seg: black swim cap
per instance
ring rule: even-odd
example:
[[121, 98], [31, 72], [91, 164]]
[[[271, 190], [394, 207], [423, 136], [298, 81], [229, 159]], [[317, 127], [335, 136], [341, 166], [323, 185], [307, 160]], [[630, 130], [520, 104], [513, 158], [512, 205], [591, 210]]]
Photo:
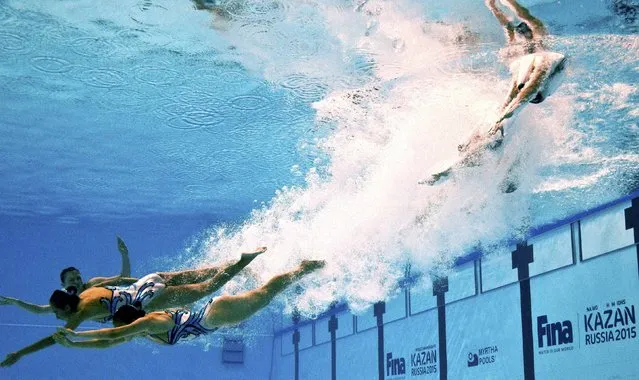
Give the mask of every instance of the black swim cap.
[[50, 298], [49, 303], [53, 306], [58, 309], [64, 310], [68, 305], [73, 313], [77, 311], [77, 307], [81, 299], [75, 294], [70, 294], [65, 291], [59, 290], [55, 290], [52, 294]]
[[145, 316], [145, 311], [133, 305], [125, 305], [118, 309], [118, 310], [113, 316], [113, 322], [114, 326], [120, 326], [127, 325], [131, 323], [140, 318]]
[[78, 289], [74, 286], [70, 286], [65, 289], [68, 294], [73, 295], [77, 295], [78, 293]]

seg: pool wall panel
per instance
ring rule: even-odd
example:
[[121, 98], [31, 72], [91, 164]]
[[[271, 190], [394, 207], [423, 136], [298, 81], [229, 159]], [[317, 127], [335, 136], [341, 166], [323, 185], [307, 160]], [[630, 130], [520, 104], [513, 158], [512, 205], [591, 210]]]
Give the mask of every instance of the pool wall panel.
[[[405, 279], [409, 287], [386, 302], [382, 327], [378, 326], [373, 306], [355, 317], [339, 308], [336, 347], [337, 379], [380, 379], [391, 380], [424, 379], [589, 379], [620, 378], [639, 379], [636, 357], [639, 352], [638, 310], [639, 306], [639, 249], [636, 244], [637, 234], [633, 227], [638, 221], [630, 204], [639, 205], [639, 199], [619, 203], [563, 225], [553, 227], [516, 245], [502, 248], [459, 265], [438, 280], [439, 296], [433, 296], [433, 276]], [[315, 335], [315, 339], [305, 338], [304, 350], [300, 352], [302, 379], [330, 379], [332, 356], [328, 328], [329, 313], [314, 323], [307, 321], [305, 331]], [[294, 379], [292, 355], [281, 355], [291, 351], [291, 328], [276, 333], [276, 341], [282, 338], [281, 351], [274, 355], [272, 379]]]
[[639, 377], [639, 369], [636, 365], [639, 343], [636, 317], [639, 310], [639, 277], [637, 273], [637, 253], [635, 247], [629, 247], [597, 259], [584, 261], [574, 268], [564, 269], [531, 280], [535, 363], [536, 378], [560, 378], [562, 374], [569, 373], [572, 378], [598, 379]]
[[519, 288], [515, 283], [467, 300], [449, 305], [446, 311], [447, 322], [448, 374], [448, 379], [487, 379], [493, 377], [497, 374], [507, 374], [514, 379], [523, 378], [522, 348]]
[[573, 264], [573, 250], [571, 225], [565, 225], [537, 236], [529, 239], [528, 244], [534, 246], [534, 261], [530, 264], [529, 269], [531, 277]]
[[377, 324], [377, 320], [374, 315], [373, 306], [367, 309], [363, 312], [356, 315], [356, 332], [359, 333], [376, 328]]
[[631, 202], [627, 201], [584, 218], [580, 221], [581, 230], [582, 258], [585, 260], [606, 253], [629, 246], [634, 244], [633, 233], [633, 229], [626, 229], [625, 218], [625, 210], [631, 206]]
[[517, 282], [518, 281], [517, 272], [513, 270], [512, 263], [511, 252], [516, 248], [513, 246], [507, 248], [493, 251], [482, 257], [480, 261], [481, 269], [481, 290], [484, 292]]
[[414, 285], [409, 288], [409, 295], [410, 315], [415, 315], [422, 312], [433, 309], [437, 307], [437, 300], [433, 293], [432, 282], [428, 281], [425, 283], [419, 283]]
[[446, 304], [476, 295], [475, 263], [474, 260], [463, 265], [456, 268], [448, 277], [448, 285], [449, 289], [446, 295]]

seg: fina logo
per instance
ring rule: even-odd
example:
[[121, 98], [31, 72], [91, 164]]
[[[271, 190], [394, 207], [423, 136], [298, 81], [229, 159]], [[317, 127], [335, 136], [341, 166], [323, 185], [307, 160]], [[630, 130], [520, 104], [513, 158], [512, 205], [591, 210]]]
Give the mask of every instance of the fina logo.
[[573, 332], [571, 320], [567, 320], [560, 322], [548, 323], [548, 319], [547, 315], [537, 316], [538, 347], [543, 349], [544, 344], [549, 347], [553, 346], [573, 343]]
[[390, 376], [405, 375], [406, 371], [405, 359], [403, 357], [397, 358], [393, 358], [392, 352], [388, 352], [386, 356], [386, 376]]

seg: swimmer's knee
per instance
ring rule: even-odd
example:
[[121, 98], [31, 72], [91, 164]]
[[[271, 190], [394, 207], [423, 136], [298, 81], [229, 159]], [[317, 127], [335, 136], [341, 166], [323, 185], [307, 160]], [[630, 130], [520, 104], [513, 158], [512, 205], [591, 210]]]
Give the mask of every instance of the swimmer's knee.
[[218, 318], [224, 319], [225, 315], [231, 314], [234, 308], [234, 297], [230, 296], [220, 296], [215, 298], [215, 300], [210, 307], [210, 313]]

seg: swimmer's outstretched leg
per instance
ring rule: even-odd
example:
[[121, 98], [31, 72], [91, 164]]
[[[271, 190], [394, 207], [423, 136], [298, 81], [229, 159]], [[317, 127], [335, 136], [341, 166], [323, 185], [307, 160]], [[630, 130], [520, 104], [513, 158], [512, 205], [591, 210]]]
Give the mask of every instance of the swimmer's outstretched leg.
[[258, 256], [266, 251], [266, 247], [261, 247], [252, 252], [242, 254], [240, 259], [237, 263], [199, 269], [174, 272], [166, 272], [158, 273], [165, 281], [167, 286], [175, 286], [200, 283], [208, 280], [212, 278], [222, 271], [228, 273], [236, 273], [247, 265]]
[[517, 1], [513, 0], [502, 0], [503, 3], [515, 13], [516, 13], [518, 17], [524, 21], [531, 29], [535, 38], [540, 38], [546, 35], [547, 33], [546, 29], [542, 21], [533, 16], [528, 9], [520, 5]]
[[218, 290], [252, 261], [259, 253], [257, 251], [242, 257], [239, 261], [222, 269], [212, 278], [206, 281], [198, 283], [181, 285], [168, 286], [149, 303], [145, 309], [149, 310], [158, 310], [183, 306], [193, 303], [212, 294], [214, 292]]
[[511, 44], [515, 39], [514, 31], [515, 29], [514, 25], [510, 22], [506, 16], [495, 4], [495, 0], [486, 0], [485, 4], [493, 14], [502, 26], [506, 35], [507, 43]]
[[325, 266], [325, 261], [310, 261], [303, 261], [297, 269], [274, 277], [263, 286], [257, 289], [239, 295], [218, 297], [213, 303], [207, 312], [204, 321], [210, 327], [215, 327], [229, 325], [234, 325], [248, 318], [269, 304], [273, 298], [283, 291], [287, 287], [308, 274], [320, 269]]

